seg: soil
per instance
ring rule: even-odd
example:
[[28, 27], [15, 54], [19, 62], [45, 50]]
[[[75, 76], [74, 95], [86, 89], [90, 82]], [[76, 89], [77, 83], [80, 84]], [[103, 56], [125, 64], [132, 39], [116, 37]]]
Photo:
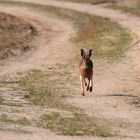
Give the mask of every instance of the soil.
[[[68, 102], [72, 104], [80, 107], [84, 109], [87, 114], [110, 121], [112, 125], [112, 129], [115, 129], [116, 131], [120, 131], [120, 135], [125, 137], [102, 138], [90, 137], [75, 137], [57, 136], [45, 130], [39, 129], [35, 130], [34, 134], [18, 135], [10, 132], [8, 133], [0, 132], [1, 140], [7, 140], [13, 138], [14, 140], [19, 139], [33, 139], [42, 140], [47, 138], [51, 140], [55, 139], [60, 140], [67, 139], [86, 140], [95, 139], [93, 140], [107, 139], [116, 140], [123, 139], [127, 140], [132, 139], [140, 139], [140, 93], [139, 95], [140, 90], [139, 86], [140, 82], [140, 19], [139, 18], [116, 11], [111, 10], [103, 8], [99, 6], [95, 6], [86, 4], [79, 4], [67, 2], [61, 2], [45, 0], [19, 0], [23, 1], [35, 3], [46, 5], [51, 5], [75, 10], [105, 17], [110, 19], [120, 24], [124, 27], [128, 29], [132, 34], [134, 39], [124, 58], [105, 67], [100, 74], [96, 69], [96, 63], [95, 61], [94, 88], [94, 92], [83, 97], [80, 96], [80, 86], [78, 76], [76, 71], [74, 75], [77, 75], [76, 84], [72, 88], [75, 95], [67, 99]], [[9, 73], [17, 72], [31, 69], [35, 68], [39, 68], [43, 69], [47, 66], [48, 67], [52, 67], [59, 63], [65, 64], [67, 62], [72, 59], [73, 50], [74, 46], [69, 39], [69, 38], [75, 34], [74, 30], [71, 23], [57, 19], [47, 16], [42, 13], [38, 13], [31, 9], [25, 8], [13, 7], [7, 6], [0, 6], [0, 11], [10, 13], [15, 16], [22, 18], [30, 23], [40, 32], [40, 36], [35, 39], [34, 42], [38, 47], [38, 49], [30, 52], [16, 60], [9, 61], [8, 65], [2, 66], [1, 75]]]

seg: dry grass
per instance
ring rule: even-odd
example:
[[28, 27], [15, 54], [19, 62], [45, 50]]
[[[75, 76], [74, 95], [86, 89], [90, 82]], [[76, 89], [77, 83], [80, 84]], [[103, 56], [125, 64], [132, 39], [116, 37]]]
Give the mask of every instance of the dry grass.
[[[43, 71], [37, 70], [33, 70], [23, 74], [23, 78], [21, 74], [18, 82], [20, 89], [26, 92], [25, 99], [32, 103], [34, 105], [42, 106], [46, 108], [55, 108], [64, 110], [69, 111], [73, 114], [73, 118], [67, 117], [62, 117], [60, 114], [56, 113], [41, 115], [38, 121], [37, 119], [37, 124], [41, 127], [48, 128], [55, 132], [59, 134], [68, 135], [93, 135], [106, 137], [108, 136], [112, 136], [112, 131], [105, 125], [99, 125], [97, 120], [93, 117], [90, 117], [80, 112], [79, 113], [79, 108], [74, 107], [65, 102], [66, 97], [73, 94], [73, 87], [74, 81], [75, 77], [69, 75], [72, 73], [68, 73], [68, 69], [74, 69], [71, 67], [77, 67], [76, 60], [71, 60], [73, 65], [66, 64], [62, 65], [58, 65], [51, 70]], [[62, 9], [49, 6], [45, 6], [28, 3], [11, 2], [10, 4], [21, 6], [26, 6], [35, 10], [42, 11], [53, 15], [64, 20], [68, 20], [72, 23], [74, 27], [77, 32], [77, 36], [74, 38], [72, 38], [73, 42], [78, 45], [77, 46], [78, 53], [77, 57], [79, 57], [79, 50], [81, 47], [94, 48], [95, 58], [110, 59], [121, 57], [131, 39], [130, 34], [126, 30], [122, 28], [116, 23], [112, 22], [108, 19], [103, 18], [94, 16], [87, 14], [65, 9]], [[8, 4], [10, 3], [3, 2], [3, 4]]]
[[121, 3], [112, 4], [105, 6], [116, 10], [120, 10], [125, 13], [129, 13], [137, 16], [140, 16], [140, 2], [136, 4], [131, 3], [133, 4], [129, 3], [125, 4], [127, 3], [119, 4]]
[[5, 114], [1, 114], [3, 115], [0, 115], [0, 123], [13, 124], [25, 125], [23, 126], [27, 125], [31, 125], [31, 122], [26, 118], [20, 118], [16, 120], [14, 120], [14, 119], [9, 117]]
[[[107, 126], [107, 121], [106, 123], [101, 119], [93, 117], [94, 116], [90, 117], [88, 115], [81, 113], [84, 111], [83, 110], [69, 104], [65, 102], [66, 97], [74, 93], [71, 89], [72, 85], [71, 79], [73, 81], [70, 76], [65, 74], [68, 68], [65, 64], [64, 66], [60, 65], [63, 70], [64, 71], [58, 72], [54, 75], [51, 74], [54, 73], [54, 70], [46, 71], [46, 72], [39, 70], [33, 70], [27, 73], [27, 75], [24, 74], [23, 78], [20, 79], [19, 82], [20, 88], [28, 94], [25, 95], [25, 99], [32, 103], [34, 103], [34, 105], [38, 105], [43, 107], [44, 108], [52, 108], [65, 111], [70, 112], [71, 116], [65, 116], [67, 117], [62, 116], [57, 112], [46, 112], [46, 114], [40, 114], [40, 118], [35, 118], [35, 123], [38, 127], [42, 127], [46, 129], [49, 129], [57, 134], [63, 135], [80, 136], [86, 135], [90, 136], [94, 135], [95, 136], [107, 137], [111, 136], [116, 135], [110, 128], [111, 127]], [[59, 64], [56, 69], [60, 69], [60, 68]], [[58, 78], [54, 80], [53, 81], [54, 76]], [[20, 77], [23, 77], [21, 75], [20, 73]], [[69, 87], [66, 86], [69, 85]]]
[[120, 10], [124, 12], [133, 14], [137, 16], [140, 16], [140, 1], [138, 0], [57, 0], [59, 1], [74, 2], [80, 3], [84, 3], [95, 4], [93, 5], [98, 4], [110, 4], [108, 5], [107, 6], [107, 7], [112, 8], [116, 10]]
[[[94, 58], [102, 59], [111, 61], [119, 57], [123, 56], [123, 55], [125, 51], [129, 46], [130, 40], [131, 42], [131, 37], [129, 33], [119, 25], [118, 24], [113, 22], [108, 19], [95, 16], [84, 13], [66, 9], [53, 7], [51, 6], [38, 5], [30, 3], [11, 2], [10, 1], [10, 5], [26, 6], [34, 9], [37, 10], [46, 12], [48, 15], [48, 12], [54, 16], [61, 18], [63, 20], [68, 20], [73, 23], [74, 26], [77, 31], [77, 36], [73, 39], [74, 43], [78, 45], [80, 47], [76, 49], [85, 48], [92, 48], [94, 51]], [[1, 1], [4, 4], [8, 4], [9, 2]]]
[[[63, 102], [64, 94], [61, 92], [57, 91], [58, 89], [59, 91], [58, 87], [56, 91], [55, 90], [56, 87], [55, 84], [57, 85], [57, 80], [51, 82], [49, 78], [49, 74], [51, 73], [52, 75], [51, 71], [45, 72], [44, 72], [40, 70], [34, 70], [27, 72], [27, 73], [24, 77], [19, 80], [19, 84], [20, 86], [23, 91], [27, 91], [29, 93], [25, 96], [25, 100], [26, 99], [30, 101], [36, 105], [45, 106], [47, 106], [49, 108], [65, 108], [62, 106], [64, 106]], [[64, 82], [65, 81], [59, 81], [62, 82], [58, 84], [60, 84], [64, 87], [63, 85], [65, 85]], [[61, 73], [58, 73], [58, 75], [60, 74], [61, 76]], [[50, 77], [53, 78], [53, 77], [54, 76]]]
[[3, 103], [4, 99], [0, 96], [0, 105]]
[[90, 117], [85, 114], [74, 113], [73, 117], [62, 117], [59, 113], [55, 112], [50, 113], [52, 114], [45, 114], [41, 116], [39, 121], [38, 124], [40, 126], [44, 128], [50, 129], [58, 134], [65, 135], [77, 136], [81, 136], [85, 135], [92, 136], [92, 135], [97, 136], [106, 137], [113, 136], [113, 134], [110, 129], [107, 128], [107, 126], [102, 127], [97, 124], [96, 119], [94, 117]]
[[114, 3], [116, 1], [114, 0], [57, 0], [60, 1], [72, 2], [76, 2], [79, 3], [77, 2], [81, 3], [85, 3], [96, 4], [109, 3]]
[[140, 1], [138, 0], [116, 0], [116, 3], [119, 4], [131, 7], [133, 6], [134, 7], [138, 5], [140, 5]]
[[0, 58], [6, 58], [10, 56], [15, 55], [19, 52], [17, 51], [24, 51], [28, 49], [29, 47], [29, 43], [31, 40], [33, 36], [33, 29], [31, 25], [29, 24], [28, 24], [22, 20], [8, 14], [2, 13], [0, 13], [0, 46]]

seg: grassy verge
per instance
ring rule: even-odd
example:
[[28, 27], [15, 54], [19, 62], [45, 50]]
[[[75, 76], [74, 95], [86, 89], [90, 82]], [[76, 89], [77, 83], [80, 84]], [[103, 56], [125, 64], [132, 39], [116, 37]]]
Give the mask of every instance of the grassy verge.
[[121, 10], [123, 12], [132, 14], [138, 16], [140, 16], [140, 4], [139, 4], [136, 6], [130, 7], [132, 6], [127, 6], [119, 4], [109, 4], [111, 5], [107, 5], [106, 7], [111, 8], [117, 10]]
[[31, 132], [17, 128], [18, 129], [14, 128], [1, 128], [0, 126], [0, 131], [7, 132], [11, 132], [19, 134], [19, 133], [22, 134], [31, 134]]
[[72, 117], [61, 117], [61, 115], [60, 114], [56, 112], [52, 112], [51, 114], [45, 114], [41, 116], [39, 121], [38, 124], [38, 125], [43, 127], [44, 128], [48, 128], [56, 132], [58, 133], [56, 134], [66, 135], [77, 136], [81, 136], [85, 135], [92, 136], [92, 135], [96, 136], [100, 136], [105, 137], [112, 136], [114, 135], [110, 133], [112, 132], [106, 127], [105, 128], [98, 126], [96, 120], [95, 122], [95, 118], [87, 116], [88, 115], [82, 114], [77, 114], [77, 113]]
[[26, 118], [20, 118], [16, 120], [14, 120], [6, 115], [7, 114], [4, 114], [0, 115], [0, 123], [9, 123], [14, 124], [25, 125], [23, 126], [27, 125], [31, 125], [31, 122]]
[[[65, 66], [63, 67], [61, 66], [60, 72], [56, 73], [53, 77], [53, 73], [56, 71], [54, 70], [46, 71], [46, 72], [39, 70], [33, 70], [27, 73], [27, 75], [24, 75], [19, 82], [20, 88], [28, 93], [25, 95], [25, 99], [31, 102], [35, 105], [38, 105], [43, 107], [44, 108], [52, 109], [52, 108], [60, 110], [66, 111], [72, 114], [73, 115], [68, 116], [64, 117], [66, 116], [61, 115], [57, 112], [46, 112], [46, 114], [40, 114], [40, 118], [35, 118], [35, 123], [38, 127], [42, 127], [46, 129], [49, 129], [57, 134], [61, 135], [80, 136], [86, 135], [90, 136], [94, 135], [95, 136], [107, 137], [117, 135], [110, 128], [107, 124], [109, 122], [103, 123], [105, 122], [101, 119], [94, 117], [90, 117], [87, 115], [83, 113], [83, 110], [69, 104], [65, 102], [66, 97], [73, 94], [74, 91], [71, 88], [72, 84], [71, 80], [73, 81], [72, 77], [67, 77], [65, 72], [70, 69]], [[59, 65], [58, 67], [54, 69], [60, 68], [60, 66]], [[55, 78], [55, 80], [52, 79]], [[21, 73], [20, 76], [21, 78]], [[61, 76], [61, 81], [60, 79]], [[51, 74], [51, 78], [50, 77]]]
[[4, 100], [1, 96], [0, 99], [0, 106], [3, 102]]
[[96, 4], [109, 3], [115, 2], [115, 0], [57, 0], [60, 1], [73, 2], [81, 3], [85, 3]]
[[[42, 106], [44, 105], [49, 108], [49, 107], [54, 108], [62, 108], [64, 105], [62, 100], [65, 94], [55, 91], [56, 86], [54, 85], [57, 84], [58, 80], [54, 81], [51, 81], [49, 78], [49, 70], [48, 72], [44, 72], [40, 70], [33, 70], [28, 72], [27, 72], [26, 76], [25, 76], [19, 81], [20, 87], [21, 87], [23, 91], [27, 91], [28, 93], [25, 97], [25, 99], [30, 100], [33, 104]], [[57, 90], [59, 90], [59, 88], [62, 88], [63, 84], [65, 87], [64, 81], [59, 81], [62, 82], [58, 84], [62, 85], [62, 86], [58, 88], [57, 86]], [[54, 75], [57, 76], [57, 75], [58, 74]], [[60, 74], [61, 76], [61, 73]]]
[[71, 10], [59, 8], [57, 8], [50, 6], [37, 5], [35, 4], [29, 3], [11, 2], [1, 1], [1, 3], [6, 4], [10, 3], [10, 5], [26, 6], [30, 8], [34, 8], [36, 10], [42, 11], [53, 15], [63, 19], [68, 20], [73, 23], [74, 26], [77, 32], [77, 36], [73, 39], [74, 43], [78, 45], [77, 49], [84, 48], [92, 48], [94, 52], [94, 56], [95, 60], [96, 58], [104, 60], [113, 60], [119, 57], [123, 56], [123, 55], [125, 51], [129, 46], [130, 40], [131, 42], [131, 37], [129, 33], [126, 30], [116, 23], [113, 22], [108, 19], [91, 15], [84, 13], [78, 12]]

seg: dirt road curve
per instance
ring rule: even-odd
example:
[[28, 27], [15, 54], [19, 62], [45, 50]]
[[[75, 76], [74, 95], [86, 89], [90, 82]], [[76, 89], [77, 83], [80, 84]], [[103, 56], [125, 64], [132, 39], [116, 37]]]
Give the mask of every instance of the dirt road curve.
[[[66, 139], [71, 140], [98, 140], [102, 139], [113, 140], [125, 139], [127, 140], [136, 139], [140, 139], [140, 108], [135, 106], [132, 101], [136, 99], [139, 95], [140, 87], [139, 89], [140, 69], [140, 18], [124, 14], [111, 10], [96, 6], [92, 6], [87, 4], [80, 4], [61, 2], [57, 2], [53, 0], [18, 0], [24, 2], [30, 2], [38, 4], [49, 5], [66, 8], [97, 15], [105, 17], [117, 22], [131, 31], [134, 37], [133, 45], [126, 53], [126, 57], [122, 60], [113, 64], [106, 70], [104, 70], [104, 75], [96, 76], [94, 80], [95, 89], [94, 90], [94, 94], [87, 95], [85, 98], [79, 96], [78, 91], [78, 87], [74, 86], [75, 92], [74, 90], [75, 95], [72, 99], [68, 99], [68, 102], [84, 108], [89, 115], [92, 115], [107, 119], [114, 122], [114, 129], [118, 129], [122, 135], [127, 136], [127, 137], [122, 138], [117, 137], [115, 138], [75, 137], [67, 137], [59, 136], [39, 130], [35, 134], [29, 135], [19, 135], [16, 139], [16, 135], [11, 133], [8, 134], [1, 132], [0, 133], [1, 140], [14, 140], [18, 139], [22, 140], [26, 139], [33, 140], [43, 140], [47, 139], [52, 140], [62, 140]], [[32, 24], [39, 30], [41, 34], [39, 38], [35, 39], [34, 44], [40, 47], [37, 50], [29, 54], [27, 54], [18, 60], [13, 60], [11, 63], [10, 61], [8, 66], [2, 67], [1, 74], [9, 72], [14, 72], [29, 69], [35, 68], [42, 67], [42, 65], [52, 66], [59, 62], [65, 63], [71, 59], [73, 51], [73, 46], [69, 40], [69, 39], [74, 33], [71, 23], [65, 22], [58, 19], [54, 19], [51, 17], [46, 17], [43, 12], [42, 14], [27, 8], [23, 8], [13, 7], [7, 7], [0, 5], [0, 11], [2, 11], [13, 14], [26, 20]], [[120, 123], [128, 124], [123, 127], [116, 126], [116, 124], [122, 124]], [[48, 34], [48, 28], [53, 30]], [[6, 70], [10, 65], [10, 69]]]

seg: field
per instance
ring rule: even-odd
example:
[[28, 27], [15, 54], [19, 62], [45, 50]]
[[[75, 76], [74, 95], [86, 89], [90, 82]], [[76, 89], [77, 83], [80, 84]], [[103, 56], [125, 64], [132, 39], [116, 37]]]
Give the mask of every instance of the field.
[[[73, 4], [68, 9], [69, 3], [61, 1], [51, 1], [48, 5], [47, 1], [34, 1], [30, 0], [16, 1], [6, 1], [0, 0], [0, 18], [2, 22], [0, 22], [0, 52], [1, 56], [0, 63], [1, 70], [0, 79], [0, 133], [2, 140], [6, 140], [12, 137], [16, 140], [19, 139], [34, 139], [34, 137], [40, 139], [75, 139], [73, 140], [85, 139], [89, 140], [92, 139], [99, 140], [103, 137], [114, 140], [119, 138], [130, 139], [139, 139], [140, 122], [139, 115], [140, 100], [139, 93], [139, 81], [140, 83], [139, 70], [140, 66], [139, 61], [139, 21], [138, 19], [109, 9], [110, 13], [108, 15], [108, 9], [96, 6], [95, 11], [89, 10], [93, 6], [83, 4], [83, 7]], [[81, 58], [80, 53], [80, 48], [89, 49], [93, 49], [92, 59], [94, 63], [94, 88], [92, 93], [87, 93], [85, 97], [80, 96], [79, 66], [78, 65]], [[113, 2], [104, 5], [117, 8]], [[92, 4], [98, 4], [97, 1], [88, 0]]]
[[129, 13], [137, 16], [140, 16], [140, 9], [139, 11], [140, 7], [140, 1], [136, 0], [132, 1], [128, 0], [129, 1], [120, 1], [120, 2], [108, 5], [107, 7], [112, 8], [116, 10], [120, 10], [125, 13]]
[[125, 13], [130, 13], [137, 16], [140, 16], [140, 9], [139, 11], [140, 7], [140, 1], [138, 0], [57, 0], [59, 1], [74, 2], [80, 3], [84, 3], [87, 4], [85, 3], [96, 5], [102, 5], [102, 3], [104, 7], [111, 8], [115, 10], [119, 10]]

